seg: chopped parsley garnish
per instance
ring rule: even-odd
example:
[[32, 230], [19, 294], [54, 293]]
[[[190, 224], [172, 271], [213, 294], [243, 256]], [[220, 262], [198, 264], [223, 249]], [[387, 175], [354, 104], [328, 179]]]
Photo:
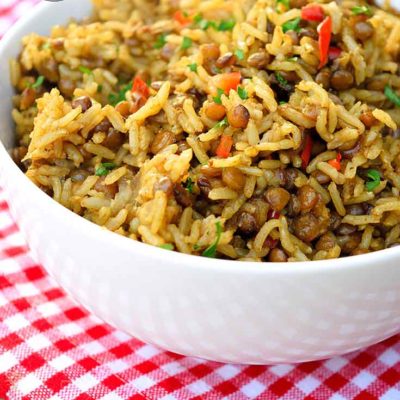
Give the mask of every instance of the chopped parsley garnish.
[[103, 89], [103, 85], [99, 84], [97, 88], [97, 92], [100, 93], [101, 93]]
[[367, 176], [369, 180], [365, 184], [367, 191], [370, 192], [377, 188], [380, 184], [381, 180], [381, 176], [379, 171], [374, 169], [371, 169], [367, 171]]
[[233, 29], [236, 23], [235, 20], [231, 19], [232, 20], [222, 20], [219, 24], [217, 28], [218, 31], [229, 31]]
[[281, 4], [287, 9], [291, 8], [290, 7], [290, 0], [277, 0], [277, 5]]
[[243, 50], [239, 49], [238, 49], [234, 52], [236, 53], [234, 53], [238, 60], [243, 60], [245, 58]]
[[225, 118], [218, 122], [214, 127], [217, 128], [221, 128], [227, 126], [228, 126], [227, 116], [226, 118], [225, 116]]
[[95, 174], [97, 176], [103, 176], [107, 175], [110, 171], [116, 167], [116, 166], [114, 163], [110, 162], [104, 162], [106, 163], [101, 163], [101, 165], [96, 169]]
[[157, 37], [155, 42], [153, 46], [155, 49], [159, 49], [163, 48], [166, 43], [166, 33], [162, 33]]
[[294, 19], [286, 22], [282, 25], [282, 29], [285, 34], [288, 31], [292, 30], [296, 32], [299, 32], [300, 30], [300, 23], [301, 19], [302, 18], [298, 17]]
[[237, 89], [238, 94], [239, 96], [242, 100], [246, 100], [248, 98], [248, 94], [246, 90], [243, 88], [239, 86]]
[[198, 67], [196, 63], [193, 63], [188, 65], [189, 69], [193, 72], [197, 72], [197, 67]]
[[49, 49], [50, 47], [50, 42], [46, 42], [42, 45], [41, 49], [44, 50]]
[[208, 247], [203, 251], [202, 256], [204, 257], [215, 258], [217, 247], [221, 238], [222, 232], [222, 227], [219, 221], [217, 222], [216, 223], [216, 238], [213, 244]]
[[196, 14], [193, 18], [193, 22], [197, 24], [203, 20], [203, 18], [201, 14]]
[[294, 62], [298, 61], [298, 57], [296, 56], [291, 57], [287, 58], [287, 61]]
[[279, 101], [279, 105], [283, 105], [288, 103], [285, 101]]
[[224, 95], [224, 90], [220, 88], [217, 88], [217, 96], [213, 97], [213, 101], [217, 104], [222, 104], [222, 102], [221, 97], [223, 93]]
[[120, 102], [125, 100], [125, 96], [126, 92], [132, 89], [132, 82], [122, 86], [118, 93], [111, 93], [108, 98], [109, 101], [111, 105], [115, 106], [116, 105]]
[[33, 84], [29, 85], [29, 87], [33, 89], [37, 89], [41, 87], [44, 82], [45, 79], [44, 76], [40, 75]]
[[372, 14], [372, 10], [367, 6], [354, 6], [356, 7], [352, 7], [351, 10], [354, 15], [364, 15], [371, 16]]
[[214, 29], [220, 31], [228, 31], [232, 30], [236, 23], [234, 19], [227, 20], [223, 20], [219, 22], [211, 21], [204, 19], [201, 14], [197, 14], [193, 19], [193, 21], [200, 29], [205, 30], [212, 27]]
[[388, 100], [390, 101], [397, 106], [400, 107], [400, 96], [388, 85], [386, 85], [384, 89], [384, 93]]
[[79, 66], [79, 71], [83, 73], [83, 74], [92, 75], [93, 75], [93, 71], [90, 69], [84, 66]]
[[192, 45], [192, 39], [189, 39], [191, 38], [185, 36], [184, 38], [183, 36], [183, 40], [181, 45], [181, 49], [184, 50], [190, 48]]
[[193, 189], [194, 183], [193, 181], [189, 176], [186, 181], [185, 180], [184, 185], [187, 191], [192, 194], [193, 193]]
[[285, 79], [284, 78], [281, 73], [277, 72], [275, 72], [275, 76], [276, 78], [279, 83], [280, 84], [284, 86], [288, 85], [288, 81]]
[[167, 243], [165, 244], [163, 244], [159, 246], [160, 248], [168, 250], [173, 250], [174, 248], [173, 244]]

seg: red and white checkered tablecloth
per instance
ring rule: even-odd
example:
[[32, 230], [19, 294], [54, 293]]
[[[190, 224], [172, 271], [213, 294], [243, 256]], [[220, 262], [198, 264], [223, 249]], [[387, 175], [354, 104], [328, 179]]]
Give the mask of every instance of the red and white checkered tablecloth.
[[[92, 315], [70, 298], [63, 291], [31, 257], [29, 250], [9, 212], [4, 196], [0, 190], [0, 399], [20, 400], [68, 400], [169, 399], [288, 399], [342, 400], [346, 399], [370, 400], [374, 399], [400, 400], [400, 335], [362, 351], [325, 361], [305, 363], [297, 366], [283, 365], [268, 367], [221, 364], [172, 354], [141, 342], [111, 327]], [[0, 0], [0, 37], [13, 22], [39, 0]]]

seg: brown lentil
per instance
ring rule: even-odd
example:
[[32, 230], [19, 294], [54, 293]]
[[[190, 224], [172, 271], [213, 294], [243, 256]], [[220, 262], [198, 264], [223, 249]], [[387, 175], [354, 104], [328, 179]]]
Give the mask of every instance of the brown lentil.
[[345, 235], [349, 235], [356, 232], [357, 231], [357, 227], [346, 223], [343, 223], [339, 225], [339, 226], [335, 231], [335, 233], [342, 236]]
[[282, 250], [278, 248], [275, 248], [271, 250], [268, 255], [268, 261], [273, 262], [287, 262], [288, 258], [285, 252]]
[[91, 101], [90, 97], [86, 96], [82, 96], [77, 98], [72, 101], [71, 105], [73, 109], [77, 108], [80, 106], [82, 110], [82, 112], [86, 112], [92, 105], [92, 101]]
[[294, 232], [297, 237], [302, 240], [306, 242], [310, 242], [317, 238], [320, 233], [321, 227], [318, 218], [311, 213], [306, 213], [294, 219], [293, 226]]
[[309, 211], [314, 208], [318, 200], [318, 194], [312, 187], [308, 185], [304, 185], [299, 189], [298, 194], [298, 199], [299, 197], [301, 211]]
[[288, 203], [290, 199], [290, 195], [288, 191], [282, 188], [269, 188], [265, 193], [265, 198], [270, 205], [275, 211], [279, 211], [283, 210]]
[[192, 197], [184, 187], [180, 184], [175, 184], [174, 186], [173, 193], [174, 191], [174, 196], [178, 204], [184, 207], [188, 207], [192, 205], [193, 199], [192, 201]]
[[197, 181], [197, 185], [199, 188], [202, 194], [206, 196], [208, 198], [210, 190], [211, 190], [211, 183], [209, 179], [205, 176], [200, 176]]
[[131, 104], [127, 101], [122, 101], [116, 105], [115, 110], [121, 114], [124, 118], [126, 118], [131, 114], [130, 109], [131, 111]]
[[316, 250], [321, 251], [319, 250], [324, 250], [326, 251], [332, 249], [335, 245], [336, 244], [334, 235], [331, 233], [324, 233], [319, 239], [315, 246]]
[[229, 52], [220, 56], [216, 61], [216, 63], [215, 63], [218, 68], [226, 68], [226, 67], [234, 65], [236, 61], [236, 58], [234, 54], [230, 52]]
[[355, 38], [361, 40], [361, 41], [365, 41], [370, 38], [373, 34], [374, 33], [374, 29], [371, 24], [367, 21], [358, 21], [360, 22], [356, 22], [353, 29]]
[[316, 83], [321, 84], [324, 89], [328, 90], [330, 86], [330, 80], [331, 74], [329, 69], [327, 68], [325, 68], [319, 72], [316, 76], [315, 79]]
[[242, 212], [239, 217], [237, 225], [240, 232], [246, 236], [250, 236], [256, 233], [258, 229], [258, 225], [256, 220], [254, 216], [248, 212]]
[[110, 128], [105, 139], [101, 144], [113, 150], [117, 150], [121, 147], [125, 140], [125, 135], [121, 132], [113, 128]]
[[241, 191], [243, 188], [245, 184], [246, 178], [244, 174], [238, 169], [233, 167], [228, 167], [230, 168], [224, 168], [222, 171], [222, 181], [230, 188], [236, 191]]
[[331, 86], [335, 89], [341, 91], [339, 90], [344, 90], [348, 89], [353, 85], [354, 81], [353, 75], [348, 71], [344, 70], [337, 70], [332, 74], [330, 82]]
[[226, 114], [226, 110], [224, 106], [220, 104], [214, 103], [209, 103], [205, 108], [205, 113], [207, 117], [213, 120], [218, 121], [224, 118]]
[[315, 170], [312, 174], [312, 176], [316, 179], [319, 184], [323, 185], [328, 184], [331, 180], [331, 178], [320, 170]]
[[257, 52], [252, 54], [248, 57], [247, 61], [250, 66], [254, 68], [261, 69], [265, 68], [269, 63], [270, 61], [270, 56], [267, 52], [263, 51], [261, 52]]
[[367, 127], [365, 128], [370, 128], [375, 124], [378, 122], [374, 116], [373, 116], [371, 111], [369, 110], [365, 112], [364, 112], [360, 115], [360, 119], [362, 123]]
[[228, 121], [229, 125], [233, 127], [234, 128], [238, 128], [245, 129], [247, 126], [250, 118], [250, 114], [246, 107], [240, 104], [229, 110], [227, 114]]
[[40, 65], [39, 71], [47, 80], [54, 83], [58, 82], [59, 78], [59, 76], [58, 63], [52, 58], [48, 58], [50, 59], [45, 60], [41, 66]]

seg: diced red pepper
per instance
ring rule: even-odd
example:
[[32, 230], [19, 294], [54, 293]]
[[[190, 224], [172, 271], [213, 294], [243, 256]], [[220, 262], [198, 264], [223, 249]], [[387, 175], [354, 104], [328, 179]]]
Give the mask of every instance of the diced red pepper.
[[342, 170], [341, 169], [341, 161], [342, 157], [341, 153], [338, 153], [336, 157], [336, 159], [330, 160], [327, 162], [338, 171]]
[[301, 154], [302, 164], [302, 168], [305, 169], [306, 169], [309, 163], [311, 157], [311, 153], [313, 144], [312, 139], [310, 135], [306, 135], [305, 139], [305, 143], [304, 148]]
[[139, 96], [146, 99], [146, 101], [150, 94], [149, 88], [147, 85], [140, 76], [135, 76], [134, 81], [133, 79], [133, 84], [131, 92]]
[[280, 215], [280, 213], [281, 212], [270, 209], [267, 214], [267, 218], [268, 220], [271, 219], [279, 219]]
[[226, 158], [229, 156], [233, 144], [233, 140], [231, 136], [223, 135], [217, 148], [216, 153], [217, 156], [222, 158]]
[[232, 72], [228, 73], [224, 73], [216, 75], [212, 78], [214, 84], [217, 89], [222, 89], [226, 95], [228, 95], [231, 89], [236, 90], [241, 80], [241, 73], [239, 72]]
[[192, 21], [192, 17], [187, 15], [185, 15], [185, 13], [180, 10], [177, 10], [174, 14], [173, 18], [182, 25], [187, 25], [191, 23]]
[[330, 47], [328, 53], [328, 59], [331, 61], [333, 61], [339, 57], [340, 57], [342, 50], [340, 48], [336, 47]]
[[321, 22], [324, 18], [324, 12], [322, 8], [318, 5], [314, 5], [312, 6], [307, 6], [302, 8], [301, 13], [301, 17], [303, 20]]
[[275, 248], [278, 244], [278, 239], [274, 239], [269, 236], [268, 236], [264, 243], [264, 246], [269, 248], [271, 249]]
[[327, 63], [328, 59], [328, 52], [329, 50], [332, 31], [332, 21], [330, 15], [324, 19], [324, 21], [320, 23], [317, 29], [319, 35], [319, 39], [318, 41], [319, 45], [319, 49], [320, 61], [319, 68], [321, 68]]

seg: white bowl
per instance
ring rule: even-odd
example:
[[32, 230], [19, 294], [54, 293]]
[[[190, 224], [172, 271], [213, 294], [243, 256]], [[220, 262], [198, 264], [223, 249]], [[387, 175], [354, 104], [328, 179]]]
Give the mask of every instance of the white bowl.
[[17, 55], [20, 49], [20, 39], [29, 32], [48, 33], [52, 25], [66, 22], [72, 16], [80, 18], [90, 14], [90, 1], [70, 0], [62, 2], [40, 4], [27, 18], [17, 24], [0, 44], [0, 137], [3, 143], [0, 147], [0, 184], [6, 191], [13, 213], [36, 257], [64, 288], [89, 309], [106, 321], [144, 341], [178, 353], [224, 362], [267, 364], [321, 359], [355, 350], [382, 340], [400, 331], [400, 247], [364, 255], [336, 260], [281, 264], [241, 262], [210, 259], [175, 253], [130, 240], [102, 229], [67, 210], [51, 199], [27, 179], [10, 158], [6, 150], [13, 145], [14, 131], [10, 115], [12, 90], [9, 81], [8, 59]]

